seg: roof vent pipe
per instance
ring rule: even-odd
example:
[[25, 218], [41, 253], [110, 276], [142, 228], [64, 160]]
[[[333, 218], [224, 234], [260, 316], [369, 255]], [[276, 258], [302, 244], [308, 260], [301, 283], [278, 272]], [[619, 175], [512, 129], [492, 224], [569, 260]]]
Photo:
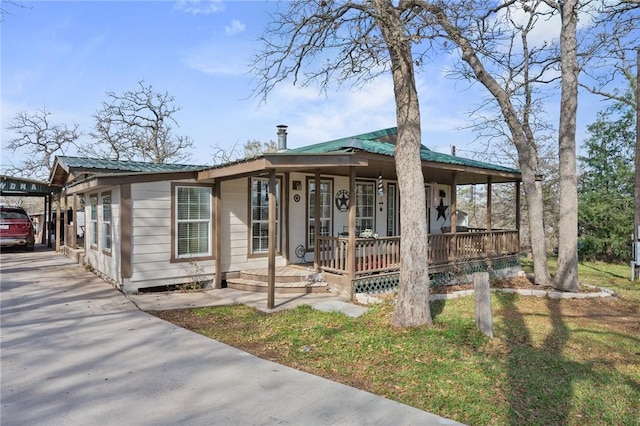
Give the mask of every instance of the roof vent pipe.
[[287, 150], [287, 134], [286, 130], [288, 126], [286, 125], [277, 125], [278, 145], [278, 151], [283, 151]]

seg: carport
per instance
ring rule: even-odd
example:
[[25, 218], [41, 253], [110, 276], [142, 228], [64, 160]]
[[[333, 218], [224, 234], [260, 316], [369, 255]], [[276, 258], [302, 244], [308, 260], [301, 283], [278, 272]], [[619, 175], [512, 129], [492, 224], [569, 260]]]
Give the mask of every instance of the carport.
[[[27, 179], [19, 177], [13, 177], [4, 175], [0, 175], [0, 196], [30, 197], [45, 198], [44, 207], [43, 235], [40, 244], [46, 242], [48, 247], [52, 247], [51, 236], [52, 208], [52, 199], [55, 193], [59, 192], [59, 188], [50, 186], [48, 183], [40, 181]], [[59, 235], [59, 230], [57, 229], [55, 235]], [[57, 223], [55, 228], [60, 228]]]

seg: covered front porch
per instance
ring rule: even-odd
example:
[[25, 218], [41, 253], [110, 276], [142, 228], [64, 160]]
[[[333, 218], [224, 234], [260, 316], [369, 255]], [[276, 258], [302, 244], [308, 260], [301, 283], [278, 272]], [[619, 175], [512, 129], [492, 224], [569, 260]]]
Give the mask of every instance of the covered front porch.
[[[356, 238], [353, 245], [354, 249], [350, 250], [349, 238], [337, 237], [318, 237], [317, 262], [315, 266], [318, 270], [347, 277], [351, 280], [360, 276], [378, 273], [395, 272], [400, 270], [400, 236], [392, 237], [366, 238]], [[517, 230], [475, 230], [471, 232], [433, 234], [428, 236], [428, 261], [431, 270], [439, 271], [451, 266], [479, 260], [488, 260], [517, 254], [519, 250], [519, 239]]]
[[[228, 245], [221, 246], [221, 218], [230, 193], [220, 190], [221, 184], [241, 190], [242, 184], [234, 183], [246, 178], [251, 192], [247, 208], [250, 213], [242, 225], [250, 230], [251, 249], [259, 246], [266, 273], [268, 299], [270, 303], [278, 285], [276, 265], [310, 264], [314, 272], [322, 275], [329, 281], [352, 293], [356, 291], [358, 280], [397, 276], [402, 262], [400, 258], [401, 200], [394, 156], [394, 146], [397, 130], [392, 128], [352, 137], [264, 155], [198, 172], [197, 182], [213, 184], [215, 257], [226, 252]], [[494, 260], [517, 255], [519, 248], [520, 196], [521, 173], [515, 169], [434, 152], [422, 147], [421, 154], [424, 182], [426, 217], [429, 250], [425, 260], [430, 266], [430, 271], [448, 273], [472, 264], [492, 265]], [[487, 187], [486, 220], [472, 229], [459, 221], [457, 201], [458, 186], [481, 185]], [[491, 187], [495, 184], [511, 186], [515, 217], [495, 229], [492, 224]], [[214, 287], [221, 287], [223, 279], [235, 271], [216, 261]]]
[[[349, 250], [349, 239], [344, 237], [318, 237], [318, 262], [291, 264], [286, 266], [276, 267], [274, 273], [274, 291], [279, 294], [292, 293], [312, 293], [337, 292], [347, 296], [357, 293], [373, 293], [386, 291], [396, 287], [400, 268], [400, 237], [355, 238], [355, 250]], [[519, 253], [518, 230], [486, 230], [474, 229], [467, 232], [428, 235], [429, 258], [424, 261], [429, 261], [429, 271], [434, 285], [452, 284], [465, 279], [464, 276], [479, 270], [491, 269], [498, 274], [506, 268], [517, 266]], [[235, 289], [266, 293], [269, 288], [269, 268], [258, 268], [240, 271], [236, 274], [227, 276], [227, 286]]]

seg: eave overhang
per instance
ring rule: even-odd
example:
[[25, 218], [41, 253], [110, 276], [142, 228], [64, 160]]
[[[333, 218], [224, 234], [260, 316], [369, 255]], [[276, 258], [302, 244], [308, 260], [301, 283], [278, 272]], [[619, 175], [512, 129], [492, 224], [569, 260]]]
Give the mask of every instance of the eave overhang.
[[71, 195], [74, 194], [90, 192], [106, 187], [126, 184], [152, 182], [170, 180], [177, 180], [196, 179], [197, 175], [197, 171], [186, 171], [184, 172], [146, 173], [128, 173], [114, 174], [94, 175], [80, 181], [74, 182], [68, 185], [65, 189], [66, 193]]
[[197, 180], [223, 179], [236, 178], [259, 174], [265, 171], [272, 170], [276, 170], [276, 172], [286, 172], [312, 170], [341, 167], [366, 167], [368, 164], [368, 160], [352, 153], [310, 154], [288, 153], [285, 152], [281, 153], [269, 153], [259, 157], [219, 166], [198, 172]]

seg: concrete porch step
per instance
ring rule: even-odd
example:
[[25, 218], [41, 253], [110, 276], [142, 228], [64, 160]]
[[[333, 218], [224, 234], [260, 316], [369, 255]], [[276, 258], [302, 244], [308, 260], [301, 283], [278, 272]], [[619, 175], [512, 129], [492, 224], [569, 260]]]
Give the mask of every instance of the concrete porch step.
[[[275, 282], [275, 292], [280, 294], [287, 293], [326, 293], [330, 290], [327, 282], [307, 282], [299, 280], [296, 282]], [[229, 278], [227, 281], [227, 287], [233, 289], [256, 292], [266, 293], [268, 290], [268, 283], [265, 281], [242, 278]]]
[[[307, 278], [315, 274], [315, 271], [308, 267], [287, 265], [287, 266], [276, 267], [275, 274], [275, 283], [299, 283], [302, 281], [308, 280]], [[268, 282], [268, 268], [259, 268], [255, 269], [244, 270], [240, 272], [240, 278], [251, 280]]]

